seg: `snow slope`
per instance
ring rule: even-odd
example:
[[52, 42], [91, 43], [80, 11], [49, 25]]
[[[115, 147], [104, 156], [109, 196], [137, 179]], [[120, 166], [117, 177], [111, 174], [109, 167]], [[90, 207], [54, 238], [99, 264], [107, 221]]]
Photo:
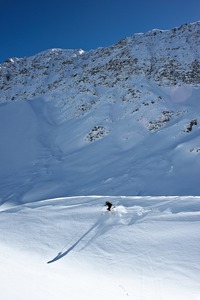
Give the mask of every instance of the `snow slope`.
[[[194, 100], [199, 97], [199, 89], [187, 105], [181, 105], [181, 112], [174, 117], [163, 114], [162, 119], [170, 119], [169, 123], [155, 131], [149, 131], [135, 119], [131, 116], [121, 117], [123, 110], [123, 104], [116, 104], [102, 103], [97, 110], [91, 112], [85, 117], [68, 120], [60, 124], [57, 116], [59, 112], [57, 102], [47, 100], [43, 97], [27, 101], [16, 101], [0, 105], [0, 127], [1, 143], [0, 152], [1, 170], [0, 174], [1, 202], [23, 203], [48, 198], [77, 195], [90, 195], [94, 194], [115, 195], [200, 195], [199, 181], [200, 171], [200, 134], [199, 120], [190, 133], [186, 131], [191, 121], [199, 119], [199, 103]], [[153, 115], [157, 118], [158, 112], [156, 108]], [[177, 104], [169, 103], [171, 108]], [[148, 111], [143, 110], [144, 117]], [[188, 114], [183, 112], [189, 110]], [[88, 139], [93, 137], [94, 141]]]
[[[1, 300], [7, 300], [40, 300], [69, 299], [73, 300], [84, 299], [108, 299], [169, 300], [200, 300], [200, 197], [103, 197], [91, 196], [89, 197], [73, 197], [47, 200], [5, 208], [0, 213], [0, 248], [1, 254], [0, 258], [1, 268], [0, 278]], [[105, 200], [111, 200], [116, 206], [115, 211], [108, 213], [103, 206]]]

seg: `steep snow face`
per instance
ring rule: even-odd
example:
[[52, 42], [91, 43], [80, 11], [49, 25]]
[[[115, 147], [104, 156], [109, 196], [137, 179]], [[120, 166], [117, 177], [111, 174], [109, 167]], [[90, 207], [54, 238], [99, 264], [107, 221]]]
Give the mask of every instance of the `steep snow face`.
[[200, 87], [199, 63], [200, 51], [200, 21], [167, 31], [154, 30], [150, 32], [129, 37], [110, 47], [89, 51], [52, 49], [29, 58], [19, 59], [13, 58], [0, 65], [0, 124], [1, 144], [0, 149], [1, 203], [10, 202], [24, 203], [49, 197], [58, 197], [66, 195], [90, 195], [94, 194], [115, 195], [200, 195], [199, 179], [200, 171], [200, 139], [199, 135]]
[[[1, 300], [44, 300], [67, 299], [74, 300], [87, 299], [108, 300], [112, 299], [121, 300], [129, 299], [160, 300], [199, 300], [200, 294], [199, 278], [200, 274], [200, 233], [199, 229], [200, 215], [200, 197], [96, 197], [77, 197], [45, 200], [27, 204], [4, 208], [0, 213], [0, 248], [1, 254], [0, 259], [1, 269], [0, 276]], [[111, 212], [107, 212], [103, 206], [106, 200], [112, 201], [116, 208]]]

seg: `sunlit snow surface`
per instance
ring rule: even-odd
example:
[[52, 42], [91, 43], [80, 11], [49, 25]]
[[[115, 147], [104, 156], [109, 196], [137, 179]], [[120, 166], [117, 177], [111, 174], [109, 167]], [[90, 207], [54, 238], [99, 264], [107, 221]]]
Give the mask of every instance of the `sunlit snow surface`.
[[[9, 300], [56, 299], [60, 300], [67, 299], [73, 300], [86, 299], [104, 299], [173, 300], [200, 300], [200, 197], [102, 197], [92, 196], [86, 197], [58, 198], [10, 207], [2, 206], [0, 228], [0, 263], [1, 267], [0, 278], [1, 300]], [[116, 206], [112, 212], [107, 212], [103, 205], [106, 200], [110, 200]]]

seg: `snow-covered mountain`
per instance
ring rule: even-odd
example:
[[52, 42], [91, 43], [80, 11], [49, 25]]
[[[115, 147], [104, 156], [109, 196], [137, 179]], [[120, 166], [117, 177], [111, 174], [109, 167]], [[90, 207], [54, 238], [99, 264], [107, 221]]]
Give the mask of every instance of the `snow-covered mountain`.
[[[52, 49], [28, 58], [13, 58], [0, 65], [0, 256], [0, 300], [81, 300], [123, 300], [127, 299], [148, 300], [200, 300], [200, 232], [199, 228], [200, 216], [200, 118], [200, 21], [167, 31], [155, 30], [142, 34], [136, 34], [123, 40], [112, 46], [89, 51]], [[107, 212], [104, 204], [106, 200], [111, 201], [115, 207], [111, 212]]]
[[200, 169], [200, 128], [199, 123], [200, 101], [200, 21], [167, 31], [155, 30], [142, 34], [136, 34], [120, 41], [112, 46], [89, 51], [52, 49], [28, 58], [12, 58], [0, 65], [0, 119], [1, 141], [0, 154], [1, 176], [1, 202], [26, 202], [61, 196], [102, 194], [111, 195], [198, 195], [200, 191], [199, 181]]

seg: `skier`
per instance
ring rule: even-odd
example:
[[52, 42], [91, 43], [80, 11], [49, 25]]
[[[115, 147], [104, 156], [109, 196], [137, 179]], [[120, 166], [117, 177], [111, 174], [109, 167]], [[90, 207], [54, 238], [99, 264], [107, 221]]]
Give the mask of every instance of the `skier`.
[[104, 205], [105, 206], [107, 206], [107, 210], [110, 211], [111, 211], [111, 207], [114, 205], [110, 202], [108, 201], [106, 201]]

